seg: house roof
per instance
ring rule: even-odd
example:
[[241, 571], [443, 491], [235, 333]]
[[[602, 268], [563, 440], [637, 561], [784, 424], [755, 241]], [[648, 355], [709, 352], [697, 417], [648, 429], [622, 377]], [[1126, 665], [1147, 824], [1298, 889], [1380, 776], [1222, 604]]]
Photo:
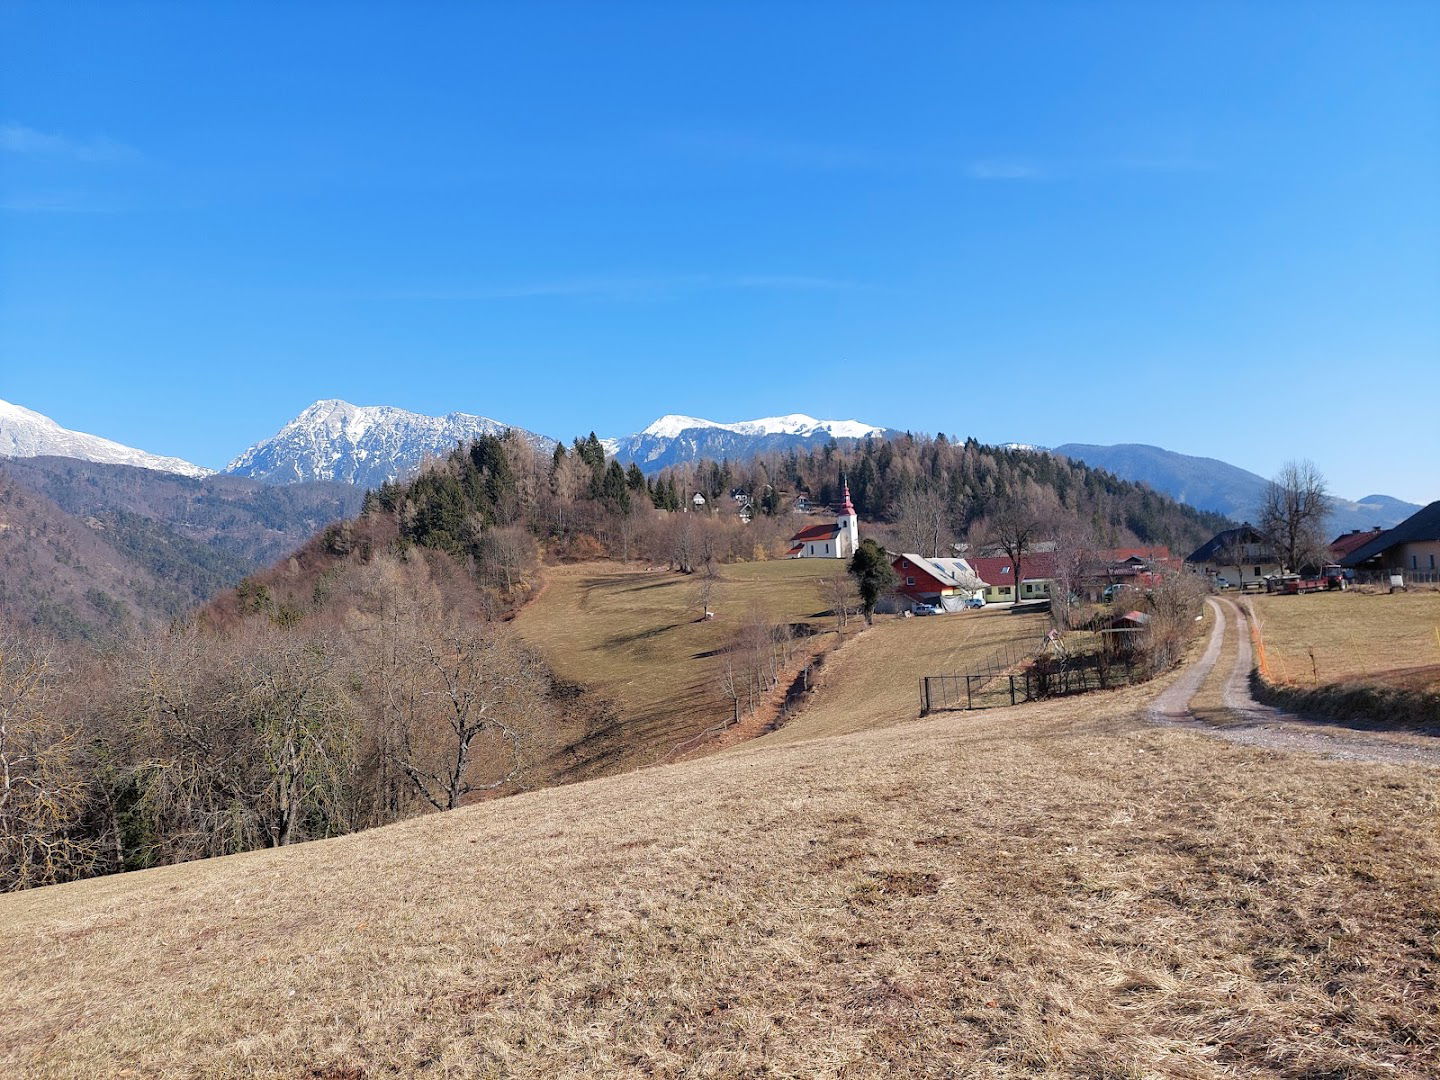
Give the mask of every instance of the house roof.
[[813, 541], [833, 539], [841, 532], [841, 527], [837, 522], [828, 523], [815, 525], [802, 529], [790, 538], [792, 543], [803, 543]]
[[1115, 562], [1122, 562], [1132, 559], [1163, 562], [1171, 559], [1171, 554], [1167, 546], [1162, 545], [1150, 547], [1128, 547], [1111, 549], [1101, 552], [1104, 557]]
[[1369, 530], [1355, 530], [1340, 535], [1329, 546], [1329, 551], [1334, 558], [1341, 559], [1383, 534], [1384, 530], [1379, 528]]
[[1187, 557], [1186, 561], [1196, 563], [1204, 563], [1213, 561], [1216, 555], [1229, 545], [1240, 543], [1249, 544], [1264, 544], [1266, 539], [1255, 528], [1247, 523], [1232, 529], [1222, 531]]
[[970, 579], [974, 572], [967, 560], [956, 558], [929, 558], [913, 553], [902, 553], [893, 560], [892, 565], [905, 562], [927, 574], [946, 587], [963, 588], [971, 586]]
[[[992, 587], [1014, 585], [1014, 571], [1011, 559], [1007, 556], [990, 557], [977, 557], [969, 560], [970, 565], [985, 584]], [[1054, 552], [1037, 552], [1024, 555], [1021, 560], [1022, 580], [1046, 579], [1053, 577], [1055, 570]]]
[[804, 544], [795, 544], [786, 552], [786, 557], [792, 557], [799, 554], [803, 550]]
[[1372, 558], [1382, 555], [1390, 549], [1402, 543], [1440, 540], [1440, 499], [1424, 507], [1395, 527], [1381, 534], [1352, 552], [1341, 560], [1343, 566], [1356, 566]]

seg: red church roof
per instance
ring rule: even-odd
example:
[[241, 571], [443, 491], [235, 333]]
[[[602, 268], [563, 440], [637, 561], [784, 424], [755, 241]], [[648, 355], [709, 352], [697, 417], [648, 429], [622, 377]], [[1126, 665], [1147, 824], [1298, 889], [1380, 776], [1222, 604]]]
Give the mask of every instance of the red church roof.
[[803, 543], [807, 542], [832, 539], [840, 533], [841, 528], [839, 524], [833, 522], [824, 524], [816, 525], [805, 528], [793, 535], [790, 539], [792, 543]]

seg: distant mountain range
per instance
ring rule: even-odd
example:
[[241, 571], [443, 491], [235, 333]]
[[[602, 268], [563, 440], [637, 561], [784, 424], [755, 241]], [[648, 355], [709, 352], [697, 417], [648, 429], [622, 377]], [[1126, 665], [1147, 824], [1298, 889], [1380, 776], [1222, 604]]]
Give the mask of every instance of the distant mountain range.
[[[1110, 472], [1123, 479], [1143, 483], [1185, 504], [1224, 514], [1237, 521], [1256, 521], [1269, 481], [1264, 477], [1217, 459], [1191, 456], [1144, 444], [1120, 444], [1114, 445], [1064, 444], [1053, 448], [1051, 452]], [[1333, 534], [1377, 526], [1389, 528], [1417, 511], [1421, 507], [1386, 495], [1370, 495], [1357, 501], [1335, 498], [1329, 529]]]
[[[276, 485], [331, 481], [368, 488], [409, 474], [427, 458], [439, 456], [479, 436], [515, 429], [547, 453], [556, 444], [552, 438], [487, 417], [456, 412], [434, 417], [389, 406], [359, 406], [330, 398], [313, 403], [274, 435], [251, 446], [227, 466], [224, 473]], [[730, 423], [682, 415], [665, 415], [635, 434], [604, 440], [606, 449], [624, 464], [635, 463], [648, 472], [703, 458], [741, 460], [763, 453], [807, 448], [827, 442], [896, 437], [899, 431], [855, 420], [823, 420], [799, 413]], [[1048, 451], [1108, 470], [1124, 479], [1143, 483], [1186, 504], [1241, 520], [1255, 518], [1268, 481], [1263, 477], [1217, 459], [1190, 456], [1143, 444], [1113, 445], [1063, 444]], [[67, 430], [44, 415], [0, 401], [0, 457], [62, 456], [196, 477], [211, 476], [211, 471], [183, 460], [146, 453], [97, 436]], [[1386, 495], [1371, 495], [1357, 501], [1337, 498], [1330, 529], [1334, 532], [1394, 525], [1417, 510], [1418, 506]], [[1046, 447], [1008, 443], [1011, 448], [1046, 453]]]

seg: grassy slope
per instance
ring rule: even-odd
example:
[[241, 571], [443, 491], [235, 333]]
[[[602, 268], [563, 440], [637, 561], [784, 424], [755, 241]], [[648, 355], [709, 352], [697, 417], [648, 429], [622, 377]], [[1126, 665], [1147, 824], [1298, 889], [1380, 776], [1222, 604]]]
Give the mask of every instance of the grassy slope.
[[545, 592], [521, 612], [515, 624], [526, 639], [540, 648], [561, 678], [589, 687], [614, 700], [621, 720], [616, 729], [599, 732], [576, 751], [578, 776], [653, 763], [688, 738], [725, 719], [731, 711], [719, 688], [720, 656], [753, 608], [778, 621], [809, 624], [827, 632], [833, 627], [821, 589], [823, 577], [844, 572], [844, 563], [815, 560], [788, 560], [723, 566], [710, 604], [717, 618], [702, 622], [696, 601], [700, 579], [662, 571], [647, 572], [607, 562], [547, 568]]
[[729, 754], [531, 794], [325, 842], [0, 897], [7, 942], [7, 992], [0, 1000], [0, 1071], [13, 1075], [345, 1076], [975, 1076], [1422, 1077], [1440, 1048], [1438, 773], [1261, 753], [1129, 719], [1149, 689], [942, 718], [785, 746], [762, 740]]
[[[1429, 591], [1397, 594], [1365, 594], [1356, 591], [1295, 596], [1263, 595], [1250, 600], [1261, 622], [1272, 680], [1304, 686], [1333, 683], [1362, 682], [1413, 690], [1440, 691], [1440, 592]], [[1314, 667], [1309, 654], [1313, 648]]]
[[1006, 645], [1037, 646], [1049, 623], [1044, 615], [1011, 616], [1004, 610], [988, 610], [914, 619], [883, 619], [857, 639], [847, 643], [825, 666], [816, 694], [801, 714], [781, 729], [763, 737], [770, 742], [792, 742], [802, 739], [855, 732], [919, 717], [919, 681], [924, 675], [965, 674]]

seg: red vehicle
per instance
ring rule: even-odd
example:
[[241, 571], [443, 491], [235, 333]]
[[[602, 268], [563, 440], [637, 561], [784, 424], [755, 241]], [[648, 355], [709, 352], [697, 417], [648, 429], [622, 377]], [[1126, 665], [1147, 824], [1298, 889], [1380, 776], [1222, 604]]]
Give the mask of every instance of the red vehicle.
[[1322, 567], [1318, 576], [1310, 576], [1295, 574], [1285, 575], [1279, 579], [1279, 591], [1286, 594], [1297, 594], [1301, 593], [1333, 590], [1346, 588], [1346, 581], [1342, 568], [1337, 564], [1327, 564]]

